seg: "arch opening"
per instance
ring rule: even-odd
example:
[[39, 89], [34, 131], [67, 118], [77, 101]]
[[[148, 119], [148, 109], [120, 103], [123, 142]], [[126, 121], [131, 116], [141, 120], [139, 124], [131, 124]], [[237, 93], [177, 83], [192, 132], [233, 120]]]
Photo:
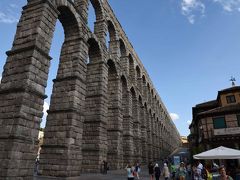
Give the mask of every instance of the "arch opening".
[[95, 23], [97, 18], [96, 15], [95, 10], [91, 2], [90, 2], [88, 6], [88, 21], [87, 22], [88, 26], [92, 33], [94, 33]]
[[[52, 14], [51, 18], [58, 22], [53, 25], [58, 29], [61, 23], [63, 31], [60, 30], [62, 35], [64, 34], [63, 43], [61, 47], [55, 49], [61, 49], [60, 55], [58, 67], [55, 61], [53, 61], [54, 68], [59, 67], [54, 69], [57, 73], [56, 77], [53, 81], [53, 86], [51, 96], [50, 105], [47, 118], [43, 141], [42, 152], [40, 158], [42, 162], [40, 166], [43, 175], [48, 176], [61, 176], [64, 170], [57, 168], [60, 164], [67, 167], [71, 167], [71, 169], [76, 169], [76, 171], [70, 171], [64, 174], [69, 177], [70, 175], [77, 176], [81, 173], [81, 151], [75, 151], [73, 147], [70, 151], [62, 147], [66, 146], [66, 142], [70, 139], [74, 139], [74, 147], [81, 149], [82, 143], [81, 138], [81, 134], [77, 137], [71, 134], [67, 135], [73, 127], [76, 131], [81, 132], [81, 127], [75, 125], [74, 121], [81, 121], [81, 115], [78, 120], [74, 118], [75, 112], [71, 112], [72, 116], [67, 117], [64, 112], [72, 108], [78, 109], [80, 113], [83, 109], [82, 107], [83, 103], [82, 101], [77, 104], [70, 100], [80, 98], [80, 94], [78, 93], [78, 89], [81, 83], [81, 77], [84, 76], [84, 70], [85, 66], [84, 60], [79, 58], [81, 49], [80, 41], [78, 41], [80, 34], [80, 28], [75, 16], [69, 7], [63, 6], [56, 7], [60, 13], [57, 18]], [[51, 42], [54, 32], [58, 42], [61, 35], [55, 33], [57, 33], [52, 26], [48, 26], [44, 31], [49, 32], [45, 47], [50, 49], [55, 45]], [[57, 149], [63, 153], [61, 154], [56, 154], [53, 158], [49, 159], [55, 146], [61, 146]], [[79, 157], [74, 159], [71, 164], [66, 163], [72, 156]], [[67, 146], [71, 149], [72, 144]], [[50, 45], [46, 44], [50, 40]], [[54, 166], [49, 167], [49, 163]], [[45, 67], [49, 70], [49, 66]], [[73, 93], [75, 97], [71, 97]], [[64, 142], [59, 140], [64, 139]], [[75, 79], [72, 78], [74, 75]]]
[[126, 55], [126, 47], [122, 39], [119, 40], [120, 44], [120, 55], [121, 57], [125, 57]]
[[113, 53], [114, 53], [115, 50], [114, 49], [116, 41], [116, 31], [114, 26], [112, 22], [111, 21], [107, 21], [107, 32], [106, 41], [106, 45], [107, 49], [110, 54]]
[[129, 58], [129, 74], [130, 78], [133, 82], [134, 84], [135, 82], [135, 76], [134, 65], [134, 61], [132, 56], [130, 53]]
[[140, 92], [142, 93], [142, 85], [141, 72], [139, 67], [137, 64], [136, 69], [136, 76], [137, 82], [137, 86]]

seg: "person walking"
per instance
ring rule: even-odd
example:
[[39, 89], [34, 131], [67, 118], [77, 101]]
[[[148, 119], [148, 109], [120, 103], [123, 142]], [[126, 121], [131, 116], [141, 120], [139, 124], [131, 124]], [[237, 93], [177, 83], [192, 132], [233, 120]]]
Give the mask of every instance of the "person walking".
[[181, 161], [180, 166], [178, 169], [178, 174], [179, 180], [185, 180], [186, 178], [187, 170], [186, 172], [185, 164], [182, 162]]
[[103, 163], [103, 174], [107, 174], [107, 172], [109, 168], [108, 169], [108, 165], [107, 161], [104, 160]]
[[211, 172], [211, 165], [210, 164], [206, 164], [206, 166], [205, 170], [207, 174], [207, 178], [205, 179], [209, 180], [213, 180], [213, 174]]
[[134, 180], [134, 167], [132, 167], [132, 166], [128, 164], [125, 169], [127, 170], [127, 176], [128, 180]]
[[203, 180], [202, 177], [203, 164], [198, 160], [197, 162], [196, 171], [198, 179], [199, 180]]
[[137, 178], [138, 180], [139, 178], [140, 168], [140, 164], [138, 162], [135, 167], [135, 174]]
[[155, 179], [158, 180], [159, 180], [160, 176], [161, 176], [161, 172], [160, 168], [156, 162], [156, 164], [154, 168]]
[[150, 162], [148, 166], [149, 173], [150, 177], [150, 180], [153, 180], [154, 176], [154, 167], [152, 162]]
[[170, 171], [172, 180], [175, 180], [176, 172], [177, 170], [175, 165], [173, 164], [171, 164], [170, 167]]
[[167, 163], [164, 163], [163, 171], [163, 175], [165, 179], [166, 180], [168, 180], [170, 176], [169, 167], [168, 169]]
[[34, 173], [36, 175], [40, 174], [39, 173], [39, 166], [40, 162], [38, 157], [35, 162]]

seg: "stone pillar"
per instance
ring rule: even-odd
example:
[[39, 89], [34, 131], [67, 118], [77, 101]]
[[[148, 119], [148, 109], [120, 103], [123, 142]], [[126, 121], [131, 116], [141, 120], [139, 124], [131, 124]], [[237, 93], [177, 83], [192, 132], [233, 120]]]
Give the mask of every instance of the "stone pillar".
[[152, 119], [152, 126], [153, 132], [152, 130], [153, 144], [153, 158], [155, 162], [157, 159], [157, 145], [156, 130], [156, 125], [155, 116], [153, 116]]
[[152, 111], [152, 97], [151, 92], [149, 92], [148, 97], [148, 102], [149, 106], [151, 109]]
[[[23, 9], [22, 15], [18, 25], [12, 49], [7, 52], [8, 57], [4, 69], [0, 86], [0, 130], [1, 128], [0, 135], [0, 167], [1, 171], [0, 175], [0, 179], [4, 179], [13, 180], [17, 179], [32, 180], [34, 164], [37, 153], [38, 143], [38, 135], [41, 119], [43, 115], [43, 106], [45, 97], [45, 90], [51, 56], [50, 58], [48, 54], [50, 47], [52, 36], [52, 30], [48, 31], [52, 27], [54, 27], [56, 19], [57, 12], [49, 7], [48, 3], [43, 5], [42, 1], [32, 0]], [[43, 22], [47, 20], [49, 26], [47, 29]], [[47, 30], [49, 34], [45, 34]], [[50, 16], [50, 19], [45, 19]]]
[[159, 121], [158, 128], [158, 134], [159, 138], [158, 136], [158, 141], [159, 145], [158, 143], [159, 150], [158, 155], [159, 153], [159, 159], [161, 159], [161, 154], [162, 156], [161, 151], [161, 135], [160, 131], [161, 127], [161, 123]]
[[147, 162], [147, 156], [148, 152], [147, 147], [147, 130], [146, 126], [147, 128], [146, 119], [146, 111], [144, 106], [141, 106], [140, 109], [140, 114], [141, 130], [141, 143], [142, 151], [141, 156], [142, 162], [140, 163], [145, 164], [147, 164], [148, 160]]
[[85, 110], [86, 116], [84, 123], [83, 140], [83, 171], [88, 172], [100, 172], [102, 163], [103, 160], [107, 161], [107, 107], [108, 109], [107, 102], [107, 88], [108, 70], [108, 66], [101, 58], [103, 57], [97, 55], [96, 57], [90, 57], [91, 60], [87, 68], [87, 85], [86, 108]]
[[82, 138], [84, 111], [84, 107], [86, 87], [85, 83], [86, 73], [86, 65], [84, 62], [85, 57], [81, 57], [79, 50], [85, 50], [86, 52], [87, 47], [86, 43], [77, 39], [75, 40], [71, 39], [71, 41], [65, 41], [62, 48], [59, 67], [57, 77], [54, 81], [53, 92], [51, 98], [50, 108], [48, 114], [46, 127], [44, 133], [44, 139], [42, 147], [41, 155], [40, 157], [42, 174], [46, 176], [65, 177], [75, 177], [80, 176], [82, 161]]
[[160, 149], [160, 154], [161, 160], [163, 158], [162, 151], [162, 124], [160, 124], [160, 128], [159, 133], [160, 136], [159, 141], [160, 145], [159, 143]]
[[88, 20], [88, 12], [89, 0], [74, 0], [74, 3], [76, 7], [78, 10], [78, 11], [81, 15], [85, 23], [87, 24]]
[[144, 83], [142, 87], [143, 91], [143, 98], [146, 103], [147, 101], [147, 85], [145, 84]]
[[110, 59], [115, 59], [113, 60], [119, 61], [120, 55], [120, 41], [118, 40], [110, 40], [109, 49]]
[[132, 114], [130, 110], [131, 105], [132, 105], [130, 92], [126, 90], [125, 88], [126, 92], [125, 96], [123, 96], [123, 101], [125, 102], [123, 105], [123, 112], [124, 110], [123, 117], [123, 159], [124, 165], [128, 164], [132, 164], [134, 163], [133, 154], [134, 148], [133, 141], [134, 143], [133, 126], [133, 121]]
[[151, 106], [154, 113], [155, 111], [155, 99], [152, 95], [151, 102]]
[[[121, 109], [121, 91], [119, 91], [120, 87], [120, 82], [119, 78], [115, 73], [111, 73], [111, 70], [109, 70], [108, 81], [108, 126], [107, 130], [108, 144], [108, 153], [107, 158], [109, 165], [110, 169], [119, 169], [123, 167], [122, 160], [123, 162], [123, 143], [122, 145], [123, 127], [122, 128], [123, 119]], [[111, 68], [110, 66], [109, 69]]]
[[149, 84], [147, 82], [147, 86], [146, 97], [146, 101], [149, 107], [150, 104], [149, 104], [150, 90]]
[[152, 114], [148, 113], [147, 126], [148, 143], [148, 155], [149, 161], [153, 161], [153, 146], [152, 141], [153, 143], [152, 136], [152, 126], [151, 119], [151, 115]]
[[158, 159], [158, 144], [157, 131], [157, 121], [155, 118], [155, 154], [156, 162]]
[[165, 158], [166, 154], [166, 137], [167, 139], [165, 132], [165, 128], [163, 128], [163, 155]]
[[137, 86], [140, 93], [141, 95], [143, 93], [142, 86], [142, 78], [141, 77], [137, 77]]
[[139, 144], [141, 143], [140, 140], [140, 129], [139, 112], [139, 107], [136, 95], [135, 93], [132, 93], [132, 110], [133, 126], [134, 142], [134, 161], [136, 162], [140, 160], [140, 149]]
[[129, 57], [127, 56], [122, 56], [120, 59], [120, 63], [122, 68], [126, 74], [126, 76], [129, 76]]
[[105, 20], [104, 19], [101, 19], [97, 20], [94, 24], [94, 34], [96, 35], [100, 42], [106, 46], [106, 38], [107, 32], [106, 34], [108, 27], [107, 29], [107, 24]]
[[159, 143], [158, 130], [158, 121], [154, 122], [156, 123], [155, 127], [156, 125], [156, 131], [155, 129], [156, 135], [156, 157], [158, 162], [159, 158]]

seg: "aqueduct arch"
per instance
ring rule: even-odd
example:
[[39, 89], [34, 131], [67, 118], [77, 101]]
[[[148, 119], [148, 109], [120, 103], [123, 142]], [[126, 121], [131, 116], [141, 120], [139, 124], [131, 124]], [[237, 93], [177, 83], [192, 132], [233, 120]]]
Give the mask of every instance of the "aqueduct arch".
[[[133, 48], [107, 1], [103, 0], [60, 0], [28, 0], [28, 4], [24, 7], [18, 26], [12, 49], [7, 52], [8, 57], [4, 69], [0, 86], [0, 155], [0, 171], [0, 179], [32, 179], [33, 173], [33, 167], [37, 151], [38, 133], [42, 116], [43, 104], [46, 97], [45, 92], [51, 58], [49, 52], [56, 22], [58, 18], [64, 27], [65, 38], [61, 51], [59, 67], [53, 87], [42, 149], [40, 157], [41, 161], [40, 167], [42, 175], [66, 178], [78, 177], [83, 172], [100, 172], [102, 160], [108, 160], [111, 169], [123, 168], [126, 163], [140, 162], [145, 163], [162, 158], [179, 146], [180, 138], [176, 128], [173, 124], [167, 111], [156, 91], [144, 67]], [[90, 1], [95, 9], [96, 19], [94, 31], [92, 33], [87, 25], [88, 13], [88, 8]], [[110, 32], [110, 49], [108, 50], [106, 44], [106, 33]], [[170, 139], [173, 144], [168, 144]]]

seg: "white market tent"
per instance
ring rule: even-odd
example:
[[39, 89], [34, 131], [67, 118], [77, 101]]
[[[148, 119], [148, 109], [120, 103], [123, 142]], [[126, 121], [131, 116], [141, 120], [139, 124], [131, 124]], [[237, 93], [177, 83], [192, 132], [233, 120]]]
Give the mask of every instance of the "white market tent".
[[199, 154], [194, 155], [193, 158], [196, 159], [240, 159], [240, 150], [239, 150], [228, 148], [221, 146], [220, 147], [203, 152]]

